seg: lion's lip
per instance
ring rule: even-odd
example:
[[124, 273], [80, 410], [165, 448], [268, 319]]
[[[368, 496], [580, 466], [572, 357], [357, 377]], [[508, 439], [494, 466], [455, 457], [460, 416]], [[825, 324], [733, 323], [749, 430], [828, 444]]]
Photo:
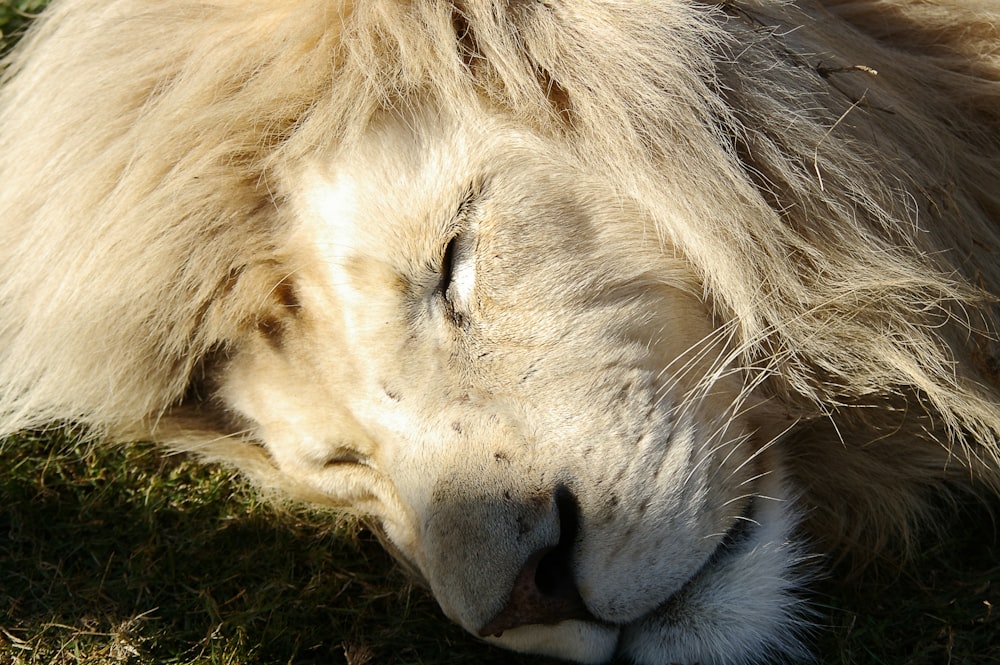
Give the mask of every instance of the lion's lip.
[[[739, 554], [742, 545], [750, 539], [760, 524], [755, 518], [757, 514], [755, 499], [751, 498], [743, 512], [734, 521], [727, 530], [713, 551], [691, 577], [678, 589], [652, 610], [641, 616], [616, 624], [622, 626], [634, 624], [659, 613], [677, 603], [685, 596], [685, 592], [726, 560]], [[598, 619], [593, 622], [610, 626], [608, 622]]]
[[760, 525], [756, 518], [756, 500], [751, 498], [743, 512], [734, 521], [706, 561], [684, 586], [686, 587], [701, 576], [706, 571], [716, 566], [721, 560], [734, 555], [739, 551], [741, 545], [751, 538], [754, 532]]

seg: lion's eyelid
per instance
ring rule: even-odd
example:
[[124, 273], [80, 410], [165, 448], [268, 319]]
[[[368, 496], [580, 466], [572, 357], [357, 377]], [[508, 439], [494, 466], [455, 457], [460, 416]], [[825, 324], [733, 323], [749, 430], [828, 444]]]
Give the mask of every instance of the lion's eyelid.
[[369, 457], [349, 448], [341, 447], [334, 451], [325, 461], [324, 467], [328, 467], [346, 465], [358, 465], [369, 466]]

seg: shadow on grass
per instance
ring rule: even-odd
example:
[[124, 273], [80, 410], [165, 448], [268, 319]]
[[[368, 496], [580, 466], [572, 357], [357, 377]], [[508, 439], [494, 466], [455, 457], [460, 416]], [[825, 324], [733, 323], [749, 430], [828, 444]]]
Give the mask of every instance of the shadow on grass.
[[6, 442], [0, 460], [0, 663], [156, 662], [163, 663], [460, 663], [518, 662], [517, 658], [479, 643], [446, 620], [428, 594], [412, 587], [371, 536], [351, 522], [323, 513], [281, 512], [258, 502], [242, 482], [220, 469], [200, 466], [178, 457], [164, 457], [146, 446], [113, 449], [28, 437]]
[[834, 569], [817, 594], [826, 614], [825, 623], [832, 628], [820, 634], [818, 648], [824, 665], [995, 665], [1000, 662], [1000, 534], [995, 518], [1000, 512], [1000, 501], [986, 503], [971, 498], [967, 503], [941, 513], [948, 522], [945, 537], [924, 539], [911, 563], [901, 568], [883, 567], [879, 573], [842, 583], [840, 571]]

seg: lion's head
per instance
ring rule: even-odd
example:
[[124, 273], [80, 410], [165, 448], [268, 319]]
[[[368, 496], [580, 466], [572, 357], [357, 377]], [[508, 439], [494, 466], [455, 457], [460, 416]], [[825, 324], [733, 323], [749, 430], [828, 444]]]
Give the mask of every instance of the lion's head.
[[293, 305], [232, 356], [221, 376], [220, 394], [286, 475], [322, 496], [375, 517], [401, 558], [427, 582], [447, 615], [474, 633], [508, 646], [586, 661], [604, 661], [617, 651], [646, 658], [669, 644], [674, 658], [697, 661], [712, 653], [762, 649], [794, 613], [797, 547], [787, 542], [795, 523], [781, 464], [767, 448], [775, 441], [775, 418], [747, 400], [721, 336], [684, 260], [664, 254], [650, 218], [554, 144], [483, 110], [469, 109], [456, 118], [440, 108], [380, 121], [359, 140], [293, 174], [296, 227], [288, 232], [288, 273], [281, 285]]
[[[445, 613], [474, 634], [508, 647], [586, 662], [748, 662], [803, 653], [805, 561], [817, 550], [869, 555], [906, 532], [924, 494], [962, 476], [997, 485], [998, 403], [992, 296], [1000, 285], [997, 251], [999, 85], [983, 49], [928, 48], [936, 19], [896, 2], [544, 2], [217, 3], [186, 15], [175, 2], [57, 1], [13, 60], [0, 105], [0, 223], [9, 240], [0, 250], [0, 410], [4, 432], [70, 418], [109, 436], [144, 436], [241, 467], [267, 487], [369, 517], [401, 562], [430, 587]], [[963, 38], [993, 39], [985, 11], [969, 14]]]

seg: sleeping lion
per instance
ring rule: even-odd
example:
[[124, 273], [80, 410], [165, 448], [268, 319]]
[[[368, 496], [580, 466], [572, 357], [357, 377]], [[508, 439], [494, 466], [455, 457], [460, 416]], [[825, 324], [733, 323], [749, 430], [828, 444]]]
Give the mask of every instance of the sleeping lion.
[[993, 0], [271, 0], [55, 0], [8, 59], [0, 103], [0, 435], [70, 421], [109, 441], [149, 440], [241, 468], [267, 491], [364, 516], [453, 621], [495, 645], [589, 663], [750, 663], [806, 657], [802, 638], [812, 621], [806, 591], [819, 554], [864, 563], [905, 548], [931, 500], [961, 487], [988, 494], [1000, 491], [1000, 356], [996, 333], [1000, 272], [1000, 10]]

